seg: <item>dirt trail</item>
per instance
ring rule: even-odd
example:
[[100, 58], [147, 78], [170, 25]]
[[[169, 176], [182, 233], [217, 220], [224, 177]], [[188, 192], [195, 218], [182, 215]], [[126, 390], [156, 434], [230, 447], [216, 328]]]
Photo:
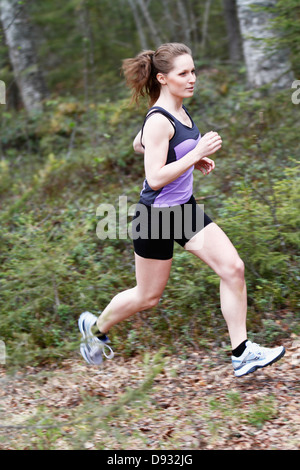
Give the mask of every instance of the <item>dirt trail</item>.
[[125, 360], [117, 354], [114, 360], [105, 362], [101, 370], [85, 365], [79, 357], [64, 361], [60, 367], [43, 369], [28, 368], [9, 377], [2, 367], [0, 374], [0, 449], [72, 449], [76, 448], [117, 450], [122, 449], [242, 449], [265, 449], [298, 450], [300, 445], [300, 340], [295, 338], [288, 343], [285, 357], [274, 365], [239, 379], [234, 377], [230, 361], [219, 351], [187, 351], [184, 356], [164, 356], [164, 368], [156, 377], [153, 384], [144, 397], [127, 404], [106, 422], [105, 428], [94, 413], [118, 402], [128, 389], [138, 389], [145, 380], [147, 369], [146, 362], [152, 358], [136, 357]]

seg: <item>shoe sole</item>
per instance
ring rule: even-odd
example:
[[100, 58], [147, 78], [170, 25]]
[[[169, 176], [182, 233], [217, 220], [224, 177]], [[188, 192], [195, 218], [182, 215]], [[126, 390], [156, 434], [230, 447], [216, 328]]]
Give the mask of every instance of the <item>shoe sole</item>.
[[262, 365], [256, 365], [247, 371], [239, 375], [235, 372], [235, 376], [237, 377], [241, 377], [249, 374], [256, 371], [257, 369], [261, 369], [262, 368], [267, 367], [273, 364], [282, 358], [285, 354], [285, 349], [283, 346], [283, 349], [279, 355], [277, 356], [271, 361], [266, 364]]

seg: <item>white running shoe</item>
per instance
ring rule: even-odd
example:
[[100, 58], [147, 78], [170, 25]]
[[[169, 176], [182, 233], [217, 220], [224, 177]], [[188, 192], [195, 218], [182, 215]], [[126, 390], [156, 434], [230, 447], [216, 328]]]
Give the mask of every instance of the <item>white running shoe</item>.
[[[83, 312], [80, 316], [78, 322], [79, 329], [83, 337], [83, 341], [80, 346], [80, 350], [81, 354], [87, 363], [95, 365], [100, 365], [103, 360], [103, 355], [108, 359], [114, 358], [114, 353], [110, 346], [108, 346], [109, 338], [105, 335], [105, 339], [100, 339], [92, 333], [92, 327], [96, 324], [97, 318], [96, 316], [89, 312]], [[109, 350], [108, 354], [106, 353], [105, 348]]]
[[246, 344], [246, 349], [240, 357], [231, 356], [232, 362], [234, 369], [235, 376], [239, 377], [250, 373], [255, 371], [256, 369], [265, 367], [277, 361], [284, 356], [285, 352], [285, 348], [281, 346], [274, 348], [266, 348], [259, 345], [248, 340]]

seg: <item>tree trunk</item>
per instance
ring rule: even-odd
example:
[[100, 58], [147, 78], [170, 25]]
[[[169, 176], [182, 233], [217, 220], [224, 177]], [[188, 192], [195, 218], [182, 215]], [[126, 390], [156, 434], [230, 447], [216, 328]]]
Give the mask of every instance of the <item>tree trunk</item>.
[[168, 30], [169, 38], [170, 42], [176, 42], [178, 25], [175, 21], [171, 13], [169, 2], [169, 0], [162, 0], [162, 7], [164, 11], [164, 14], [165, 20], [168, 26]]
[[1, 18], [6, 41], [9, 51], [9, 55], [15, 77], [24, 106], [29, 114], [42, 110], [42, 101], [46, 95], [46, 89], [42, 74], [38, 67], [37, 60], [32, 33], [32, 28], [26, 14], [24, 5], [16, 0], [0, 0]]
[[132, 12], [136, 26], [140, 42], [142, 49], [146, 50], [149, 49], [146, 37], [144, 32], [142, 23], [140, 19], [139, 12], [138, 14], [137, 8], [134, 2], [134, 0], [128, 0], [128, 3], [132, 11]]
[[237, 18], [236, 4], [235, 0], [223, 0], [223, 7], [226, 26], [228, 42], [229, 49], [229, 53], [230, 61], [234, 63], [239, 62], [242, 58], [242, 45], [241, 47], [242, 42], [240, 33], [238, 17]]
[[207, 38], [208, 28], [209, 16], [211, 4], [212, 0], [206, 0], [204, 11], [203, 19], [202, 24], [202, 35], [201, 46], [202, 54], [204, 54]]
[[158, 47], [161, 45], [162, 41], [157, 30], [153, 20], [149, 12], [148, 7], [144, 0], [137, 0], [137, 2], [141, 10], [146, 22], [148, 25], [152, 40], [156, 47]]
[[274, 7], [276, 0], [237, 0], [237, 6], [241, 32], [243, 39], [243, 48], [245, 61], [247, 69], [248, 83], [253, 88], [260, 87], [267, 84], [271, 84], [271, 88], [283, 88], [290, 87], [293, 79], [293, 74], [291, 71], [291, 65], [289, 61], [287, 51], [282, 49], [277, 48], [267, 49], [265, 40], [275, 40], [278, 34], [271, 27], [271, 21], [274, 17], [272, 11], [261, 10], [257, 11], [253, 10], [251, 6], [253, 5], [261, 7]]
[[191, 29], [187, 14], [185, 5], [180, 1], [182, 0], [177, 0], [177, 7], [180, 20], [181, 19], [180, 23], [182, 26], [182, 35], [186, 44], [191, 47]]

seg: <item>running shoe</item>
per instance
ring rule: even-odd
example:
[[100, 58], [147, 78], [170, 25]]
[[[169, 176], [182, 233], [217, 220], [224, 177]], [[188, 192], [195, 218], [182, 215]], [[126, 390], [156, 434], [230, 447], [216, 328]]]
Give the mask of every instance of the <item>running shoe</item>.
[[253, 372], [259, 368], [262, 368], [272, 364], [277, 361], [284, 356], [285, 352], [285, 348], [281, 346], [274, 348], [266, 348], [259, 345], [248, 340], [246, 344], [246, 349], [240, 357], [231, 356], [234, 370], [235, 376], [239, 377]]
[[[89, 312], [83, 312], [80, 316], [78, 322], [79, 329], [82, 334], [83, 340], [80, 346], [80, 350], [81, 354], [87, 363], [94, 365], [100, 365], [103, 360], [103, 355], [108, 359], [112, 359], [114, 356], [113, 350], [111, 348], [107, 343], [111, 342], [105, 334], [105, 338], [100, 339], [92, 333], [92, 327], [96, 325], [97, 317]], [[106, 351], [107, 348], [108, 354]]]

